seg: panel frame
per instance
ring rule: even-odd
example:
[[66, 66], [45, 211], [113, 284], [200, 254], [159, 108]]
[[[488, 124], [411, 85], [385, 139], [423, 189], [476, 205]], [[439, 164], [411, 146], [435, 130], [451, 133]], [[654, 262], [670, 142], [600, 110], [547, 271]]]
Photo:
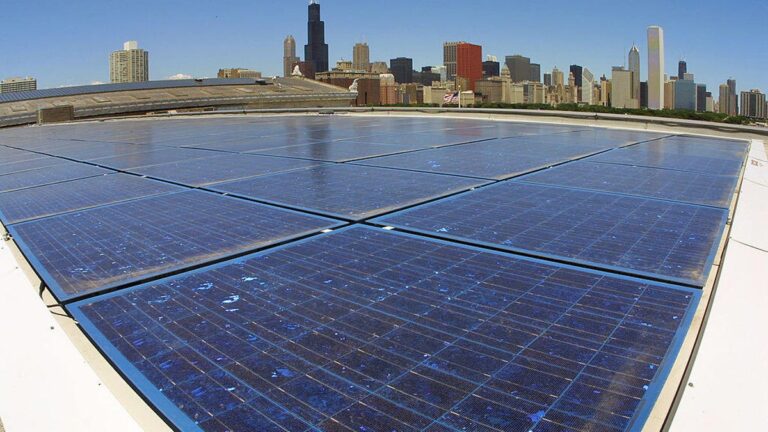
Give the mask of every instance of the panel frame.
[[[504, 251], [523, 256], [543, 259], [552, 262], [575, 265], [583, 269], [593, 269], [607, 271], [618, 275], [633, 276], [646, 279], [650, 281], [675, 284], [702, 290], [707, 278], [703, 276], [699, 281], [660, 274], [607, 264], [596, 263], [586, 260], [510, 246], [444, 233], [439, 233], [423, 229], [411, 227], [387, 221], [388, 218], [415, 211], [436, 203], [434, 201], [368, 219], [367, 222], [377, 226], [390, 227], [409, 233], [413, 233], [431, 238], [443, 239], [466, 245], [473, 245], [497, 251]], [[613, 196], [620, 196], [636, 199], [669, 203], [683, 206], [705, 208], [722, 211], [720, 227], [715, 237], [716, 241], [711, 247], [704, 265], [704, 269], [707, 275], [711, 272], [723, 234], [727, 228], [728, 215], [728, 209], [698, 205], [689, 203], [664, 200], [654, 198], [612, 193], [554, 185], [545, 185], [525, 182], [517, 179], [494, 183], [482, 188], [484, 190], [512, 183], [533, 186], [545, 187]], [[466, 194], [482, 191], [480, 190], [471, 190], [443, 198], [440, 202], [445, 202], [462, 198]]]
[[[640, 432], [647, 420], [670, 374], [675, 361], [680, 353], [686, 334], [689, 332], [703, 292], [699, 289], [623, 275], [561, 263], [554, 263], [550, 261], [467, 245], [441, 239], [429, 238], [404, 232], [388, 231], [389, 234], [477, 252], [485, 253], [561, 269], [573, 270], [590, 274], [607, 276], [620, 280], [646, 284], [687, 293], [691, 295], [691, 301], [674, 335], [659, 367], [659, 371], [649, 384], [643, 398], [629, 421], [627, 430]], [[174, 275], [138, 285], [123, 290], [107, 293], [84, 299], [65, 305], [66, 309], [77, 322], [83, 332], [93, 344], [137, 392], [150, 403], [150, 407], [180, 430], [190, 430], [203, 431], [200, 427], [159, 390], [119, 351], [87, 316], [81, 309], [85, 305], [171, 281], [180, 275]], [[317, 239], [351, 230], [379, 230], [383, 229], [362, 225], [340, 227], [330, 232], [253, 253], [186, 272], [183, 276], [190, 276], [240, 263]], [[434, 419], [433, 424], [439, 424], [438, 419]], [[548, 408], [555, 406], [556, 400]]]

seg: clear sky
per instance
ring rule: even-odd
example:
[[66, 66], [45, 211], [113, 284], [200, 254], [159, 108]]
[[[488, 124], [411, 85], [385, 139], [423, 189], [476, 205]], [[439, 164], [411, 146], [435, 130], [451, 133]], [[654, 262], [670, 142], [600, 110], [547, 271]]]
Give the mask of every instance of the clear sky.
[[[591, 0], [569, 1], [430, 0], [321, 0], [331, 64], [342, 58], [351, 60], [353, 43], [364, 40], [371, 46], [371, 61], [405, 56], [414, 58], [414, 67], [442, 64], [442, 42], [452, 40], [464, 40], [482, 45], [484, 54], [503, 56], [521, 53], [542, 65], [542, 74], [557, 66], [565, 71], [572, 62], [589, 67], [596, 76], [609, 75], [611, 66], [625, 64], [627, 52], [634, 40], [641, 50], [643, 80], [646, 74], [646, 26], [659, 25], [665, 29], [666, 73], [676, 74], [678, 60], [683, 56], [697, 81], [707, 84], [710, 92], [730, 77], [736, 78], [739, 90], [757, 88], [768, 92], [768, 44], [765, 37], [768, 9], [767, 0], [667, 0], [623, 1]], [[31, 75], [38, 78], [40, 88], [109, 81], [108, 56], [127, 40], [138, 40], [140, 46], [150, 52], [150, 79], [163, 79], [179, 74], [210, 78], [222, 67], [246, 67], [262, 71], [267, 77], [282, 73], [282, 40], [289, 33], [297, 39], [297, 53], [301, 58], [306, 40], [307, 0], [228, 0], [218, 1], [184, 0], [79, 1], [43, 0], [35, 2], [8, 0], [3, 5], [3, 21], [0, 27], [0, 78]]]

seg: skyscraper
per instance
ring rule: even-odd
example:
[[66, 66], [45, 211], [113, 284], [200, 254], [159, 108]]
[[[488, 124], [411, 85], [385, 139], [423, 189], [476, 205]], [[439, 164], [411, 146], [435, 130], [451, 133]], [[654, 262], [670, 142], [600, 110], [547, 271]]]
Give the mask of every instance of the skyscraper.
[[123, 50], [115, 51], [110, 54], [110, 81], [113, 83], [143, 82], [149, 80], [148, 57], [148, 52], [138, 48], [138, 43], [135, 41], [128, 41], [124, 43]]
[[741, 108], [740, 115], [752, 118], [765, 119], [768, 115], [766, 112], [766, 96], [756, 88], [748, 92], [741, 92]]
[[483, 76], [487, 78], [490, 77], [495, 77], [500, 75], [500, 63], [497, 61], [491, 60], [487, 60], [482, 63], [483, 72]]
[[522, 82], [530, 80], [531, 73], [530, 58], [519, 55], [515, 55], [511, 56], [506, 56], [505, 63], [509, 69], [512, 82]]
[[633, 97], [633, 92], [632, 85], [633, 75], [632, 71], [627, 70], [622, 67], [618, 66], [612, 68], [612, 74], [610, 87], [611, 91], [610, 96], [610, 101], [611, 107], [627, 109], [628, 108], [638, 108], [638, 103]]
[[593, 96], [594, 80], [594, 76], [588, 68], [584, 67], [582, 70], [582, 91], [580, 97], [580, 102], [590, 105], [593, 104]]
[[284, 68], [283, 73], [286, 78], [292, 75], [293, 65], [299, 62], [299, 59], [296, 55], [296, 43], [294, 37], [291, 35], [289, 35], [285, 38], [283, 46], [284, 50], [283, 63]]
[[399, 57], [390, 60], [390, 70], [394, 78], [396, 83], [400, 84], [413, 83], [413, 62], [411, 58]]
[[719, 107], [718, 111], [723, 114], [729, 114], [731, 110], [730, 109], [730, 104], [731, 98], [730, 89], [727, 84], [721, 84], [719, 87]]
[[702, 112], [706, 111], [706, 100], [707, 88], [705, 84], [696, 84], [696, 109], [698, 112]]
[[555, 67], [552, 72], [552, 85], [557, 86], [563, 86], [565, 85], [563, 72], [561, 71], [556, 67]]
[[356, 43], [354, 47], [352, 47], [352, 69], [362, 71], [368, 71], [371, 67], [371, 54], [367, 43], [363, 42], [359, 43]]
[[482, 47], [478, 45], [463, 42], [457, 45], [456, 68], [456, 76], [465, 79], [467, 84], [464, 90], [475, 90], [475, 83], [482, 79], [483, 70], [482, 67]]
[[443, 54], [444, 59], [443, 64], [446, 68], [446, 80], [450, 81], [455, 79], [457, 66], [457, 45], [463, 42], [445, 42], [443, 46], [444, 53]]
[[696, 111], [697, 107], [697, 88], [694, 81], [686, 79], [678, 79], [674, 85], [675, 92], [674, 101], [674, 109]]
[[545, 86], [552, 86], [552, 74], [550, 73], [545, 73], [543, 76], [543, 81]]
[[641, 98], [640, 93], [640, 74], [641, 70], [640, 63], [640, 55], [639, 50], [636, 45], [633, 44], [628, 56], [628, 67], [629, 71], [631, 71], [633, 75], [632, 79], [633, 87], [632, 89], [633, 93], [632, 97], [639, 102]]
[[574, 74], [573, 75], [575, 80], [575, 86], [578, 87], [582, 87], [582, 76], [583, 70], [582, 66], [576, 65], [571, 65], [570, 68], [570, 72]]
[[738, 101], [738, 97], [736, 85], [736, 81], [733, 79], [728, 79], [727, 82], [730, 94], [729, 105], [729, 109], [728, 114], [733, 116], [737, 115], [739, 111], [738, 107], [739, 105]]
[[353, 69], [360, 71], [368, 71], [370, 67], [370, 63], [369, 48], [367, 43], [356, 43], [353, 48]]
[[540, 64], [532, 63], [530, 65], [530, 81], [537, 82], [541, 82], [541, 68]]
[[648, 108], [653, 109], [662, 109], [664, 102], [664, 70], [665, 66], [664, 61], [664, 47], [663, 28], [656, 26], [650, 26], [647, 31], [648, 45]]
[[308, 42], [305, 46], [305, 61], [314, 67], [314, 72], [324, 72], [329, 70], [328, 65], [328, 46], [325, 42], [324, 23], [321, 19], [320, 12], [320, 5], [317, 0], [310, 0], [308, 8]]
[[678, 63], [678, 80], [682, 80], [686, 79], [685, 75], [687, 72], [687, 64], [685, 60], [680, 60]]

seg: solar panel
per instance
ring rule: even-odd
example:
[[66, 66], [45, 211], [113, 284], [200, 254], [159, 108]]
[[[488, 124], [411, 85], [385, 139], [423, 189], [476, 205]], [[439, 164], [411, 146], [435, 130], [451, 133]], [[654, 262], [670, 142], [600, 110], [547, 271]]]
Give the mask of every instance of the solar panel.
[[0, 192], [5, 192], [67, 181], [110, 173], [111, 171], [101, 168], [89, 165], [73, 162], [65, 163], [49, 167], [24, 171], [0, 176]]
[[375, 135], [366, 137], [365, 141], [374, 144], [380, 144], [403, 145], [413, 148], [422, 148], [441, 147], [445, 146], [479, 141], [498, 138], [498, 134], [495, 128], [469, 128], [461, 130], [449, 130], [447, 129], [416, 133], [393, 133], [389, 135]]
[[54, 215], [118, 202], [148, 196], [178, 191], [183, 189], [171, 185], [130, 175], [120, 174], [107, 175], [92, 177], [10, 192], [0, 193], [0, 218], [6, 225]]
[[128, 283], [263, 247], [339, 225], [334, 221], [196, 190], [141, 199], [9, 226], [9, 230], [24, 253], [59, 300], [64, 301]]
[[700, 156], [714, 158], [743, 161], [746, 155], [747, 145], [745, 142], [737, 141], [705, 139], [689, 137], [671, 137], [638, 145], [649, 147], [653, 152], [664, 152], [690, 156]]
[[357, 162], [364, 165], [395, 168], [492, 179], [503, 179], [550, 166], [554, 164], [589, 155], [599, 151], [590, 146], [546, 143], [534, 143], [529, 141], [514, 139], [500, 139], [460, 145], [383, 157], [372, 158]]
[[216, 185], [210, 189], [245, 197], [344, 218], [358, 220], [384, 213], [461, 191], [487, 183], [481, 180], [465, 178], [361, 166], [335, 164], [337, 165], [322, 165], [312, 168]]
[[274, 156], [287, 157], [330, 162], [345, 162], [379, 156], [399, 153], [420, 148], [416, 145], [398, 144], [376, 144], [366, 141], [361, 140], [359, 141], [344, 141], [322, 142], [257, 151], [255, 153]]
[[147, 146], [147, 151], [111, 157], [95, 159], [90, 160], [90, 162], [98, 165], [121, 170], [128, 170], [137, 168], [195, 159], [219, 155], [220, 153], [204, 150], [188, 149], [153, 147]]
[[528, 182], [589, 189], [602, 191], [628, 194], [690, 203], [729, 208], [738, 179], [731, 176], [718, 176], [709, 174], [643, 167], [595, 163], [584, 161], [577, 161], [526, 176], [520, 179]]
[[21, 162], [37, 159], [44, 158], [45, 156], [38, 153], [4, 147], [0, 147], [0, 164], [4, 165], [12, 163]]
[[743, 164], [743, 160], [717, 158], [666, 152], [656, 148], [638, 145], [614, 150], [591, 157], [588, 161], [597, 162], [641, 166], [657, 168], [673, 169], [683, 171], [712, 174], [717, 175], [738, 176]]
[[530, 184], [515, 181], [502, 183], [379, 218], [375, 222], [422, 233], [551, 258], [680, 283], [702, 286], [706, 280], [727, 218], [727, 210], [644, 198]]
[[103, 158], [119, 156], [149, 151], [150, 149], [145, 146], [123, 143], [93, 142], [71, 142], [63, 145], [56, 143], [52, 147], [42, 148], [36, 148], [37, 151], [56, 156], [69, 158], [82, 161]]
[[227, 79], [207, 78], [209, 79], [196, 80], [192, 79], [184, 80], [163, 80], [129, 83], [118, 83], [78, 86], [5, 93], [0, 94], [0, 103], [54, 97], [60, 97], [119, 91], [159, 89], [168, 88], [177, 88], [207, 86], [236, 85], [253, 85], [258, 81], [254, 79], [239, 78], [237, 79]]
[[18, 173], [31, 170], [69, 163], [64, 159], [42, 156], [39, 158], [22, 161], [7, 163], [0, 163], [0, 176], [10, 174]]
[[194, 138], [182, 138], [177, 140], [164, 142], [163, 145], [176, 145], [180, 147], [207, 149], [240, 153], [242, 152], [255, 151], [281, 147], [299, 145], [311, 143], [316, 141], [296, 134], [273, 136], [249, 136], [246, 134], [238, 134], [229, 136], [198, 136]]
[[517, 431], [567, 429], [613, 431], [643, 424], [670, 368], [700, 297], [699, 291], [609, 275], [369, 228], [355, 227], [130, 289], [75, 303], [67, 307], [87, 333], [148, 400], [181, 430], [347, 430], [370, 431], [411, 430], [494, 430]]
[[316, 165], [316, 163], [294, 159], [278, 158], [266, 156], [223, 154], [217, 156], [194, 159], [133, 169], [131, 171], [139, 174], [196, 187], [200, 187], [228, 181], [304, 168]]
[[519, 140], [542, 146], [556, 146], [587, 147], [597, 150], [602, 150], [630, 145], [643, 141], [656, 139], [664, 135], [605, 129], [590, 128], [566, 133], [560, 133], [529, 136], [521, 136], [510, 138], [513, 140]]

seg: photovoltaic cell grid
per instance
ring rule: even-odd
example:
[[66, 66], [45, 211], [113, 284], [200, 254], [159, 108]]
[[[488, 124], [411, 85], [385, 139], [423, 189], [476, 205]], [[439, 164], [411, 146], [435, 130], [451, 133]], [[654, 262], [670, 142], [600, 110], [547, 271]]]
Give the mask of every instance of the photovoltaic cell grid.
[[135, 384], [180, 430], [256, 430], [260, 431], [345, 430], [369, 431], [464, 430], [532, 431], [575, 430], [621, 431], [643, 422], [663, 382], [698, 301], [698, 291], [584, 271], [376, 229], [358, 227], [318, 237], [217, 266], [74, 304], [70, 310], [92, 338]]
[[78, 210], [149, 196], [181, 191], [181, 188], [164, 183], [124, 174], [111, 174], [15, 191], [0, 193], [0, 220], [7, 225]]
[[502, 139], [492, 140], [390, 156], [372, 158], [356, 162], [357, 164], [465, 176], [499, 180], [593, 154], [601, 150], [588, 145], [570, 144], [566, 142], [558, 143], [533, 139]]
[[738, 177], [712, 175], [704, 173], [688, 172], [673, 170], [578, 161], [528, 175], [519, 179], [529, 182], [559, 186], [581, 188], [670, 200], [725, 208], [729, 208], [738, 181]]
[[193, 265], [206, 263], [341, 225], [335, 221], [200, 191], [187, 191], [160, 196], [156, 196], [13, 225], [8, 228], [22, 250], [46, 283], [61, 301], [67, 300], [133, 282], [148, 277], [179, 270]]
[[724, 159], [716, 157], [677, 154], [663, 151], [658, 148], [639, 145], [610, 151], [591, 157], [588, 161], [657, 168], [672, 169], [681, 171], [738, 177], [743, 164], [743, 159]]
[[316, 162], [274, 157], [237, 154], [219, 154], [214, 156], [156, 165], [140, 168], [130, 169], [131, 172], [195, 187], [201, 187], [223, 182], [236, 180], [244, 178], [277, 173], [315, 166]]
[[31, 170], [24, 171], [0, 176], [0, 192], [6, 192], [57, 183], [72, 180], [112, 173], [112, 171], [89, 165], [73, 162]]
[[712, 262], [727, 218], [727, 210], [644, 198], [540, 185], [512, 181], [498, 184], [375, 219], [374, 222], [426, 234], [550, 258], [564, 259], [570, 262], [703, 287]]
[[42, 168], [69, 163], [67, 160], [58, 158], [43, 156], [29, 160], [10, 162], [6, 163], [4, 157], [0, 154], [0, 176], [10, 174]]
[[[43, 218], [10, 226], [12, 234], [60, 301], [94, 297], [67, 306], [98, 344], [146, 396], [180, 429], [233, 430], [628, 430], [643, 424], [688, 326], [700, 291], [498, 253], [478, 248], [360, 226], [296, 242], [290, 241], [343, 223], [196, 190], [141, 198], [156, 182], [144, 178], [134, 189], [117, 181], [114, 189], [126, 202], [109, 204], [99, 183], [130, 176], [119, 174], [74, 180], [37, 178], [47, 169], [56, 178], [55, 158], [0, 146], [0, 178], [30, 174], [33, 186], [64, 181], [84, 187], [68, 190], [63, 183], [0, 194], [0, 205]], [[624, 146], [586, 159], [597, 163], [567, 163], [564, 168], [591, 166], [602, 178], [597, 185], [586, 170], [581, 177], [561, 175], [559, 167], [527, 178], [573, 186], [573, 178], [587, 187], [679, 199], [713, 199], [723, 187], [711, 173], [737, 178], [747, 147], [740, 142], [611, 130], [452, 119], [291, 117], [287, 118], [241, 118], [119, 122], [0, 131], [0, 143], [95, 163], [102, 166], [352, 220], [361, 220], [489, 183], [463, 176], [497, 180]], [[703, 285], [723, 228], [726, 210], [513, 181], [424, 205], [374, 221], [431, 236], [694, 286]], [[289, 244], [231, 262], [180, 272], [283, 242]], [[631, 165], [659, 168], [657, 177], [627, 183], [626, 173], [641, 173]], [[95, 296], [112, 289], [179, 272], [175, 277]], [[12, 196], [35, 196], [40, 208], [27, 208]], [[603, 174], [626, 169], [624, 176]]]
[[311, 168], [215, 185], [210, 189], [244, 197], [287, 206], [302, 210], [309, 210], [337, 217], [358, 220], [468, 189], [487, 183], [481, 180], [425, 173], [412, 172], [372, 167], [334, 164], [335, 165], [322, 165]]

